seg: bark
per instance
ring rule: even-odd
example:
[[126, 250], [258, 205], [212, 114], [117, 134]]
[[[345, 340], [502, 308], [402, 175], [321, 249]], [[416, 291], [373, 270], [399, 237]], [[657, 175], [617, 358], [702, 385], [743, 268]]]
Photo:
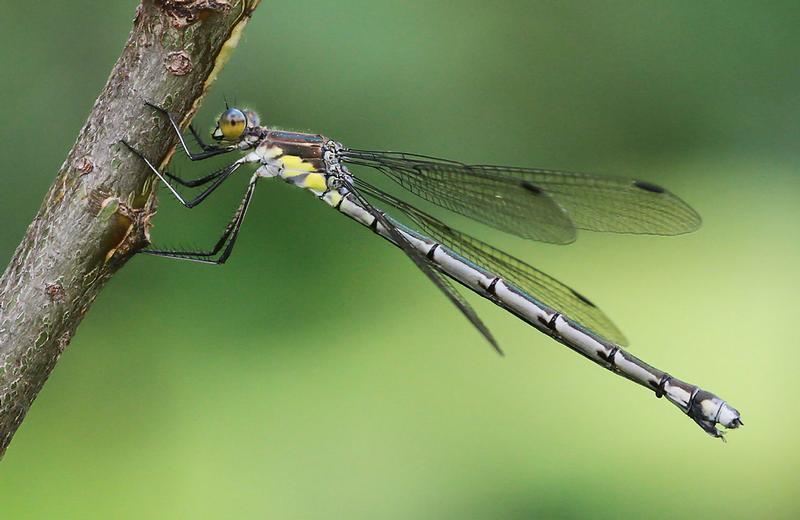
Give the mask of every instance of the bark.
[[45, 197], [41, 207], [0, 280], [0, 457], [4, 454], [8, 444], [90, 306], [110, 277], [138, 250], [149, 243], [148, 228], [156, 203], [153, 178], [141, 163], [118, 142], [125, 137], [148, 156], [166, 164], [177, 143], [165, 120], [143, 104], [144, 99], [164, 106], [187, 124], [239, 38], [259, 0], [145, 0], [137, 9], [129, 39], [77, 139]]

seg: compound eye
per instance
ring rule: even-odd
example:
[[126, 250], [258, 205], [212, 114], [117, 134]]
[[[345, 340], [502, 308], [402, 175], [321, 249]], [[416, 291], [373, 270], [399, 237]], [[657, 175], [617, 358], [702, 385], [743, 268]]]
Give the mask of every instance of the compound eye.
[[224, 139], [232, 141], [238, 140], [243, 134], [247, 126], [247, 119], [245, 115], [241, 110], [234, 108], [230, 108], [221, 115], [218, 122], [218, 128]]
[[243, 111], [245, 115], [247, 120], [247, 124], [249, 128], [254, 128], [260, 126], [260, 118], [257, 113], [252, 110], [248, 109], [244, 109]]

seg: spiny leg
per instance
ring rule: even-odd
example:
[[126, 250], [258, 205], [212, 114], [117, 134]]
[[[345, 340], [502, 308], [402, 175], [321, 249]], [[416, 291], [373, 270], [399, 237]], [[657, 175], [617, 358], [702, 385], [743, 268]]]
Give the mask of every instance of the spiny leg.
[[[203, 150], [201, 154], [194, 154], [190, 152], [177, 123], [171, 114], [166, 109], [145, 100], [145, 104], [167, 117], [173, 130], [177, 136], [182, 147], [188, 158], [193, 161], [204, 159], [237, 150], [235, 146], [220, 147], [206, 144], [202, 140], [192, 125], [188, 125], [194, 139]], [[187, 180], [166, 171], [162, 174], [182, 185], [188, 187], [196, 187], [201, 186], [217, 178], [223, 170], [221, 170], [198, 179]]]
[[[259, 177], [255, 173], [251, 178], [244, 196], [241, 202], [221, 236], [211, 250], [207, 251], [150, 250], [144, 250], [140, 252], [157, 256], [217, 265], [224, 264], [231, 254], [249, 206]], [[213, 259], [221, 250], [222, 252], [218, 258]]]
[[[214, 191], [235, 171], [248, 160], [244, 157], [208, 176], [214, 182], [199, 195], [193, 199], [186, 201], [178, 192], [161, 172], [140, 152], [126, 141], [120, 141], [133, 153], [139, 157], [158, 178], [162, 181], [181, 204], [188, 208], [192, 208], [199, 204], [209, 196]], [[170, 179], [175, 176], [169, 175]]]
[[190, 130], [194, 138], [204, 151], [194, 155], [189, 149], [184, 139], [179, 126], [171, 114], [165, 109], [146, 100], [145, 104], [167, 117], [171, 126], [176, 134], [183, 149], [189, 159], [193, 161], [201, 160], [222, 154], [237, 150], [236, 146], [227, 146], [223, 147], [205, 144], [190, 124]]
[[195, 129], [192, 124], [189, 124], [188, 128], [194, 140], [204, 151], [208, 151], [214, 148], [214, 145], [206, 144]]
[[204, 185], [220, 176], [224, 169], [223, 168], [205, 176], [198, 179], [191, 180], [187, 180], [177, 176], [167, 171], [160, 172], [165, 176], [186, 187], [198, 187]]

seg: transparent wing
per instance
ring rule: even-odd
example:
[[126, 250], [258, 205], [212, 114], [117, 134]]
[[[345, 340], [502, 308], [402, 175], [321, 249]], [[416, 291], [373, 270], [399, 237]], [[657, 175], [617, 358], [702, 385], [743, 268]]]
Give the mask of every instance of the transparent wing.
[[389, 218], [385, 216], [382, 212], [370, 204], [360, 193], [360, 187], [358, 190], [349, 183], [345, 182], [347, 188], [361, 205], [387, 230], [393, 240], [429, 279], [462, 313], [501, 356], [503, 352], [496, 340], [471, 306], [453, 286], [452, 282], [438, 270], [432, 262], [413, 247], [397, 229]]
[[377, 169], [413, 193], [433, 203], [496, 228], [526, 238], [560, 244], [574, 241], [576, 228], [597, 231], [640, 234], [675, 235], [695, 231], [702, 221], [697, 212], [675, 195], [658, 185], [635, 179], [603, 176], [585, 173], [485, 165], [469, 165], [447, 160], [405, 153], [355, 150], [343, 150], [344, 161]]
[[407, 216], [427, 235], [479, 266], [496, 274], [508, 282], [518, 287], [547, 306], [596, 333], [622, 346], [627, 344], [626, 338], [609, 318], [586, 297], [555, 279], [520, 260], [478, 239], [454, 229], [428, 214], [372, 186], [360, 179], [356, 179], [356, 186], [361, 193], [373, 197], [393, 206]]

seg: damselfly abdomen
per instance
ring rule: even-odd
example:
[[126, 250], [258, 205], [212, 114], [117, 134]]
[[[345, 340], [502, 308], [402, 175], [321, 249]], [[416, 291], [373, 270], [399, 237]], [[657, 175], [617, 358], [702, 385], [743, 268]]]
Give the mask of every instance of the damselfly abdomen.
[[[590, 360], [663, 396], [691, 417], [705, 431], [716, 438], [723, 435], [716, 425], [737, 429], [742, 423], [738, 411], [710, 392], [684, 382], [641, 361], [624, 350], [625, 338], [605, 314], [585, 297], [528, 264], [452, 227], [352, 174], [347, 165], [374, 167], [409, 191], [434, 204], [512, 234], [531, 239], [561, 244], [574, 241], [577, 229], [612, 232], [675, 235], [693, 231], [701, 224], [698, 214], [681, 199], [660, 186], [640, 180], [561, 171], [466, 164], [420, 155], [352, 149], [323, 136], [271, 129], [262, 125], [254, 112], [230, 107], [222, 114], [212, 135], [218, 144], [206, 145], [191, 125], [189, 130], [203, 151], [191, 153], [173, 117], [163, 108], [147, 103], [167, 117], [189, 159], [196, 160], [239, 151], [245, 155], [220, 170], [191, 181], [157, 169], [155, 165], [125, 141], [184, 206], [192, 208], [203, 201], [238, 169], [246, 165], [256, 166], [241, 202], [220, 238], [209, 251], [144, 250], [153, 255], [222, 265], [229, 258], [259, 179], [276, 177], [309, 191], [335, 209], [367, 227], [404, 251], [408, 256], [500, 353], [499, 346], [477, 314], [453, 287], [452, 280], [477, 293]], [[371, 199], [393, 207], [408, 218], [417, 229], [405, 225], [375, 207]], [[184, 199], [171, 181], [189, 188], [205, 187], [195, 198]]]

